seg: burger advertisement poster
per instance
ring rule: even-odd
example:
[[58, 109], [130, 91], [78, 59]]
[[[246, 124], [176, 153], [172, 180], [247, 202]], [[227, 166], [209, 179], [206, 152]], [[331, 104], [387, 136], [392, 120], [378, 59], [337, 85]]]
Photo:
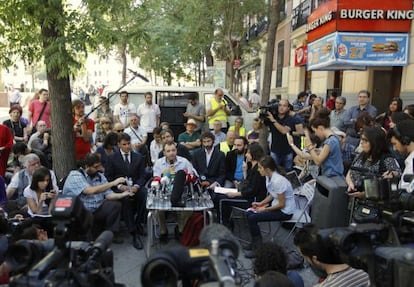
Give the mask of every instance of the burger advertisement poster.
[[407, 33], [360, 33], [336, 32], [312, 42], [308, 44], [308, 61], [307, 66], [309, 70], [323, 69], [333, 65], [340, 67], [341, 66], [404, 66], [408, 64], [409, 36]]

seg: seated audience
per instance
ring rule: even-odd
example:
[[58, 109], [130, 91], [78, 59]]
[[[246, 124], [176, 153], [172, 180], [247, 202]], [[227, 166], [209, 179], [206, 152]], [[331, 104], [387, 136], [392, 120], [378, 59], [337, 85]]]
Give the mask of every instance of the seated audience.
[[236, 137], [242, 136], [245, 137], [246, 135], [246, 130], [243, 126], [243, 118], [241, 117], [237, 117], [235, 120], [234, 125], [229, 127], [228, 131], [234, 131], [236, 133]]
[[215, 137], [214, 146], [218, 145], [222, 142], [226, 141], [226, 135], [222, 130], [222, 125], [221, 121], [216, 120], [213, 124], [213, 128], [212, 132]]
[[178, 136], [178, 143], [179, 143], [185, 146], [189, 151], [193, 151], [201, 145], [200, 138], [200, 133], [195, 131], [194, 131], [197, 126], [196, 120], [192, 119], [188, 119], [187, 123], [185, 125], [186, 130]]

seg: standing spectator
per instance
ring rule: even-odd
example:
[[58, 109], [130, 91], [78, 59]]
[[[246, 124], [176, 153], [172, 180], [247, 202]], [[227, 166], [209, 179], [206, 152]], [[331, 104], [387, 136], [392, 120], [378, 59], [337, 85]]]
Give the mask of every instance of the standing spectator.
[[136, 108], [134, 104], [132, 103], [128, 103], [128, 98], [129, 96], [127, 91], [121, 91], [120, 94], [120, 102], [114, 106], [114, 110], [113, 113], [115, 121], [121, 123], [124, 127], [128, 126], [129, 122], [131, 116], [136, 115]]
[[344, 120], [344, 116], [346, 112], [346, 109], [344, 108], [346, 104], [346, 98], [341, 96], [340, 96], [336, 98], [335, 102], [335, 106], [333, 110], [331, 110], [330, 117], [331, 127], [335, 127], [339, 129], [340, 130], [345, 131]]
[[329, 98], [326, 103], [326, 107], [331, 111], [334, 110], [335, 106], [335, 103], [338, 96], [337, 93], [338, 92], [332, 91], [330, 95], [329, 94]]
[[38, 100], [34, 100], [30, 103], [29, 108], [28, 119], [29, 123], [29, 127], [35, 128], [38, 121], [43, 120], [46, 124], [48, 128], [51, 128], [51, 120], [50, 116], [51, 114], [48, 90], [44, 89], [40, 89], [42, 90], [39, 90], [39, 98]]
[[80, 100], [74, 100], [72, 103], [73, 125], [73, 131], [75, 135], [75, 149], [76, 159], [83, 159], [87, 154], [91, 152], [91, 147], [92, 135], [94, 131], [94, 122], [92, 119], [88, 119], [84, 117], [84, 113], [85, 107], [84, 103]]
[[310, 123], [312, 129], [317, 137], [324, 141], [323, 144], [322, 149], [319, 154], [315, 150], [316, 146], [312, 143], [309, 130], [305, 130], [305, 145], [313, 161], [318, 165], [322, 167], [321, 175], [324, 175], [328, 177], [337, 176], [344, 177], [344, 170], [342, 158], [342, 154], [340, 140], [334, 133], [330, 127], [330, 120], [329, 116], [330, 112], [327, 108], [322, 108]]
[[10, 152], [13, 145], [13, 135], [10, 131], [8, 127], [0, 124], [0, 176], [4, 177], [6, 172], [7, 164]]
[[293, 166], [293, 151], [288, 143], [285, 135], [294, 129], [295, 125], [294, 119], [289, 115], [289, 103], [286, 99], [282, 99], [279, 103], [278, 108], [278, 114], [272, 116], [272, 113], [268, 112], [268, 118], [270, 122], [270, 130], [272, 138], [271, 149], [271, 155], [274, 160], [278, 166], [282, 166], [286, 171], [292, 170]]
[[293, 107], [290, 103], [289, 106], [289, 114], [294, 120], [294, 128], [291, 132], [292, 137], [293, 135], [294, 142], [296, 146], [301, 147], [301, 140], [304, 133], [303, 118], [297, 113], [293, 111]]
[[98, 119], [100, 128], [96, 132], [95, 140], [95, 144], [98, 148], [103, 143], [106, 136], [108, 134], [111, 132], [112, 132], [112, 122], [109, 118], [105, 117], [102, 117]]
[[107, 98], [103, 97], [99, 97], [99, 108], [94, 112], [94, 116], [93, 118], [96, 123], [96, 133], [98, 134], [102, 128], [101, 121], [102, 118], [106, 118], [105, 119], [110, 121], [110, 122], [112, 126], [113, 120], [113, 112], [111, 108], [109, 106], [109, 101]]
[[9, 94], [8, 93], [10, 107], [12, 107], [14, 105], [20, 105], [20, 104], [22, 97], [20, 91], [14, 87], [13, 87]]
[[248, 100], [250, 104], [250, 107], [255, 111], [259, 108], [261, 99], [259, 94], [258, 93], [257, 89], [256, 88], [250, 96]]
[[403, 104], [402, 100], [398, 97], [395, 97], [391, 99], [391, 100], [388, 111], [381, 114], [376, 117], [375, 121], [378, 123], [387, 131], [391, 128], [392, 128], [391, 124], [392, 120], [391, 118], [393, 114], [398, 112], [402, 112], [402, 108]]
[[258, 142], [262, 148], [265, 154], [268, 154], [269, 146], [268, 140], [269, 133], [268, 129], [260, 118], [254, 118], [253, 121], [252, 125], [253, 129], [248, 132], [248, 138], [249, 140], [249, 136], [253, 133], [257, 133], [258, 137], [257, 136]]
[[352, 128], [358, 117], [362, 112], [368, 112], [371, 117], [375, 119], [375, 118], [377, 114], [377, 110], [374, 106], [369, 103], [370, 101], [370, 92], [366, 90], [361, 90], [358, 94], [358, 105], [350, 107], [346, 113], [345, 114], [343, 119], [346, 128]]
[[151, 141], [153, 140], [153, 136], [152, 132], [155, 127], [159, 126], [160, 122], [160, 116], [161, 114], [159, 106], [153, 102], [153, 96], [151, 92], [145, 92], [145, 103], [138, 106], [137, 113], [138, 117], [140, 117], [141, 125], [147, 133], [147, 142], [148, 146]]
[[43, 121], [41, 120], [37, 122], [36, 127], [36, 132], [32, 133], [32, 135], [31, 135], [27, 145], [28, 145], [29, 148], [33, 148], [32, 145], [33, 141], [39, 137], [39, 135], [45, 131], [47, 127], [46, 123]]
[[250, 105], [249, 101], [245, 98], [241, 92], [236, 92], [236, 97], [238, 101], [242, 106], [248, 110], [250, 109]]
[[220, 144], [222, 142], [226, 141], [226, 135], [222, 130], [222, 123], [218, 120], [213, 123], [213, 128], [212, 132], [215, 138], [214, 144], [215, 146]]
[[178, 136], [178, 143], [182, 144], [183, 145], [191, 152], [198, 148], [201, 144], [200, 137], [200, 133], [193, 130], [196, 128], [196, 123], [194, 119], [188, 119], [187, 123], [185, 124], [186, 130]]
[[245, 137], [246, 135], [246, 130], [243, 126], [243, 119], [242, 117], [238, 117], [235, 119], [234, 126], [229, 127], [228, 131], [235, 131], [236, 135], [237, 136], [241, 136]]
[[138, 117], [133, 115], [130, 119], [130, 126], [123, 131], [130, 136], [132, 149], [136, 152], [138, 152], [142, 154], [145, 158], [149, 156], [147, 147], [147, 133], [140, 125], [140, 121]]
[[293, 104], [293, 111], [301, 115], [311, 109], [311, 105], [306, 105], [307, 93], [303, 91], [304, 92], [300, 92], [297, 96], [297, 99], [293, 101], [292, 106]]
[[14, 141], [17, 142], [27, 142], [28, 140], [28, 132], [26, 127], [27, 127], [26, 123], [21, 119], [22, 111], [22, 109], [20, 105], [16, 104], [16, 105], [11, 106], [9, 111], [10, 119], [3, 122], [3, 125], [6, 125], [10, 130], [14, 136]]
[[205, 106], [199, 102], [198, 94], [197, 93], [193, 93], [188, 96], [189, 103], [187, 105], [186, 112], [183, 114], [185, 118], [190, 119], [194, 119], [197, 125], [195, 129], [193, 130], [196, 132], [201, 132], [205, 121], [205, 116], [206, 112], [205, 110]]
[[207, 102], [206, 109], [208, 118], [209, 128], [211, 131], [214, 127], [214, 122], [217, 120], [221, 122], [223, 127], [221, 131], [226, 132], [228, 128], [228, 117], [231, 113], [230, 109], [228, 108], [227, 103], [223, 97], [224, 97], [224, 93], [222, 89], [218, 88], [215, 91], [215, 95]]
[[160, 133], [161, 133], [161, 128], [157, 127], [153, 129], [153, 135], [154, 139], [153, 140], [150, 144], [150, 153], [152, 165], [153, 165], [158, 158], [158, 155], [162, 152], [163, 146]]

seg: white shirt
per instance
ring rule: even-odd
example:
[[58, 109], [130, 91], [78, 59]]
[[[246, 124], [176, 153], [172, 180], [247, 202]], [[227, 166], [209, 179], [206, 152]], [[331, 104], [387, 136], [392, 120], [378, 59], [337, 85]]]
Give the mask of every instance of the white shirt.
[[249, 101], [251, 102], [253, 106], [258, 106], [260, 103], [260, 96], [256, 93], [252, 93], [249, 97]]
[[[39, 199], [36, 192], [30, 188], [30, 186], [26, 187], [23, 194], [24, 194], [24, 197], [33, 199], [38, 206], [39, 202]], [[28, 207], [28, 214], [32, 217], [38, 215], [43, 216], [45, 215], [49, 215], [49, 212], [47, 204], [44, 201], [42, 204], [42, 208], [39, 214], [36, 214], [31, 210], [29, 204]]]
[[409, 188], [410, 182], [405, 182], [403, 179], [405, 174], [413, 174], [414, 172], [413, 167], [414, 151], [412, 151], [405, 160], [405, 168], [401, 177], [400, 186], [401, 189], [405, 189], [409, 192], [411, 192], [411, 189]]
[[118, 116], [120, 121], [125, 127], [129, 125], [129, 123], [130, 117], [131, 117], [136, 114], [136, 108], [134, 104], [133, 103], [129, 103], [126, 105], [121, 104], [123, 103], [119, 103], [115, 105], [113, 114], [115, 115], [113, 116]]
[[160, 152], [162, 151], [163, 147], [162, 143], [160, 141], [159, 145], [154, 139], [150, 144], [150, 150], [151, 160], [153, 164], [155, 163], [158, 158]]
[[131, 138], [131, 144], [133, 145], [142, 143], [145, 137], [146, 138], [147, 136], [147, 132], [141, 127], [139, 125], [137, 129], [136, 129], [131, 126], [130, 126], [123, 131], [128, 134]]
[[276, 172], [273, 172], [271, 178], [266, 176], [266, 187], [269, 194], [273, 197], [272, 206], [278, 205], [278, 194], [283, 194], [284, 192], [285, 198], [285, 207], [280, 210], [286, 214], [293, 214], [296, 208], [295, 203], [292, 185], [286, 178]]
[[140, 118], [140, 123], [144, 130], [148, 133], [152, 133], [154, 128], [157, 126], [157, 119], [160, 115], [160, 109], [158, 105], [156, 104], [148, 105], [144, 103], [140, 105], [139, 106], [137, 110], [137, 114]]

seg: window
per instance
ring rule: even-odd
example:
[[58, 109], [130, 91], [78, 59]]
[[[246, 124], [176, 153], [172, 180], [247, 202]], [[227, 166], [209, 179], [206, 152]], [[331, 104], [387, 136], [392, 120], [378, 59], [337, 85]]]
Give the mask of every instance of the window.
[[276, 87], [281, 87], [282, 85], [282, 77], [284, 62], [284, 41], [280, 41], [277, 48], [277, 57], [276, 76]]

